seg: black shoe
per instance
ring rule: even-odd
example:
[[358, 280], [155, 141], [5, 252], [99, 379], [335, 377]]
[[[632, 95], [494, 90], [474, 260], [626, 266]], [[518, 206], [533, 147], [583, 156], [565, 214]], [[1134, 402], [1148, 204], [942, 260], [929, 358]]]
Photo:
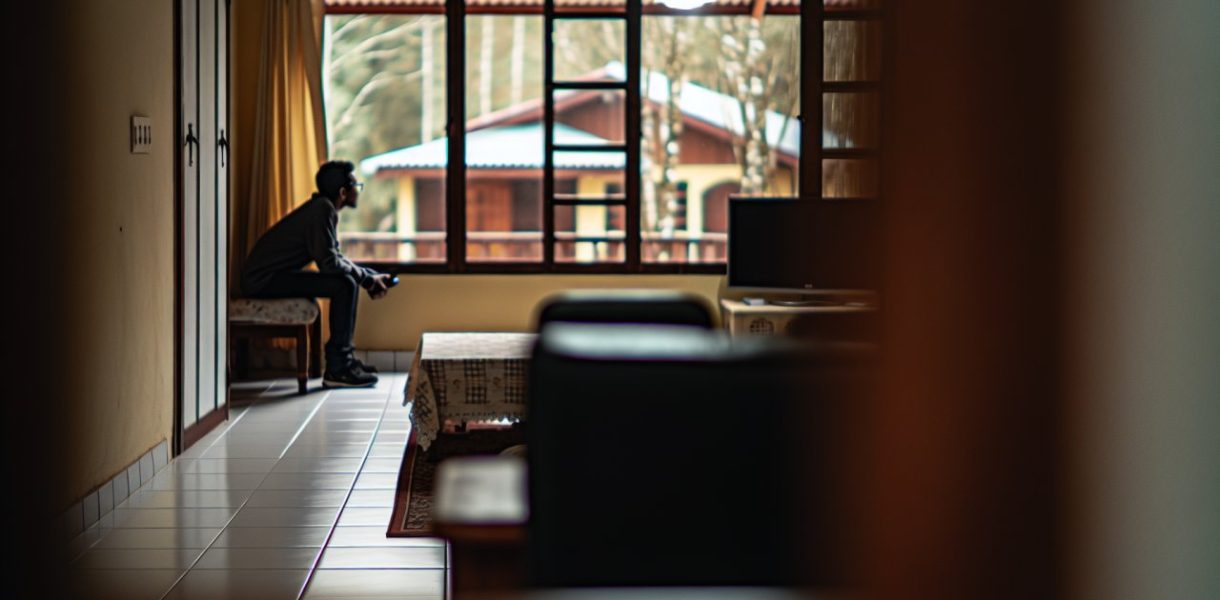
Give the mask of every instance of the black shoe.
[[354, 358], [352, 360], [352, 364], [358, 367], [365, 372], [370, 374], [374, 374], [378, 373], [378, 370], [375, 366], [366, 364], [358, 359]]
[[372, 387], [376, 385], [379, 380], [377, 376], [365, 371], [355, 364], [351, 364], [346, 369], [336, 373], [328, 372], [323, 375], [323, 388], [348, 387]]

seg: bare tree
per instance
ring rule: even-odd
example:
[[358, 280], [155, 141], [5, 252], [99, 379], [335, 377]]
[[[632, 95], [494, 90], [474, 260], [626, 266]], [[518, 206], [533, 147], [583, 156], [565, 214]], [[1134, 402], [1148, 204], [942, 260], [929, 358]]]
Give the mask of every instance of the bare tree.
[[479, 80], [479, 115], [486, 114], [492, 111], [493, 101], [492, 82], [493, 64], [493, 52], [495, 32], [493, 17], [482, 17], [482, 30], [480, 39]]
[[656, 204], [651, 211], [657, 216], [649, 228], [671, 236], [677, 226], [675, 215], [678, 209], [676, 168], [678, 164], [684, 123], [684, 116], [680, 106], [682, 89], [686, 79], [686, 59], [691, 49], [691, 20], [682, 18], [661, 18], [654, 21], [655, 27], [651, 29], [649, 48], [656, 53], [649, 62], [665, 75], [666, 89], [657, 94], [664, 99], [661, 103], [652, 103], [651, 74], [646, 72], [645, 79], [649, 88], [645, 92], [643, 111], [647, 117], [646, 139], [656, 140], [645, 148], [650, 158], [651, 169], [649, 181], [653, 189], [651, 197]]
[[511, 79], [510, 100], [513, 105], [521, 103], [523, 99], [525, 59], [525, 32], [526, 18], [521, 16], [514, 16], [513, 21], [510, 75]]
[[428, 23], [423, 27], [421, 49], [421, 70], [423, 74], [423, 79], [421, 91], [421, 116], [420, 133], [421, 143], [431, 141], [435, 127], [434, 122], [435, 69], [434, 48], [434, 32], [432, 24]]
[[[777, 91], [786, 87], [782, 85], [794, 70], [796, 43], [785, 44], [779, 49], [769, 48], [764, 34], [763, 17], [746, 19], [712, 18], [705, 21], [707, 27], [717, 29], [720, 35], [720, 50], [717, 55], [720, 68], [716, 86], [719, 91], [733, 98], [735, 114], [726, 115], [728, 123], [740, 120], [740, 131], [734, 141], [734, 151], [742, 170], [740, 191], [745, 194], [764, 193], [773, 177], [776, 161], [773, 143], [778, 145], [786, 133], [796, 108], [797, 96], [791, 93], [785, 94], [787, 98], [778, 97]], [[778, 112], [783, 119], [775, 135], [768, 136], [768, 113]], [[782, 102], [781, 111], [772, 109]]]

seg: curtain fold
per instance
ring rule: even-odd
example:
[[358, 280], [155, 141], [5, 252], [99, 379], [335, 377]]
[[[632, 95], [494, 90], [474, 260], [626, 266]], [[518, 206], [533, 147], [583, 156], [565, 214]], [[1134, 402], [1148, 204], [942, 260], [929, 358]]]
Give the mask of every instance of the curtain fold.
[[321, 36], [324, 8], [322, 0], [267, 0], [264, 4], [255, 115], [251, 135], [252, 143], [248, 189], [239, 190], [240, 199], [234, 209], [232, 244], [232, 289], [239, 289], [241, 272], [246, 257], [260, 236], [283, 216], [308, 199], [314, 188], [314, 174], [327, 155], [321, 77]]

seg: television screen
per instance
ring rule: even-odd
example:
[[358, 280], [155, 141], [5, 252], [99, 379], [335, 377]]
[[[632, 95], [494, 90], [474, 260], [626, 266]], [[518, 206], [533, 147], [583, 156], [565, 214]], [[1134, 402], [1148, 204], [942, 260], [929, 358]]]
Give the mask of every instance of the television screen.
[[730, 287], [792, 290], [797, 291], [844, 290], [879, 290], [878, 231], [881, 226], [876, 201], [808, 200], [788, 198], [731, 197], [729, 201], [728, 282]]

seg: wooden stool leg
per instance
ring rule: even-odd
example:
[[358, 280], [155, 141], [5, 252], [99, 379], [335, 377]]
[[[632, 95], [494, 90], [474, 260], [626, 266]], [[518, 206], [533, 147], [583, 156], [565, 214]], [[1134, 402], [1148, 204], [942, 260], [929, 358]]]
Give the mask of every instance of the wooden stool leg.
[[311, 377], [317, 378], [322, 376], [322, 353], [321, 330], [321, 313], [310, 326], [310, 366], [309, 373]]
[[299, 392], [304, 395], [307, 391], [308, 373], [308, 364], [307, 360], [308, 354], [308, 326], [302, 325], [299, 329], [296, 337], [297, 371], [298, 376]]
[[236, 344], [236, 355], [234, 359], [236, 366], [235, 371], [238, 377], [244, 379], [248, 378], [249, 372], [250, 348], [250, 338], [246, 336], [244, 332], [240, 336], [235, 338]]

